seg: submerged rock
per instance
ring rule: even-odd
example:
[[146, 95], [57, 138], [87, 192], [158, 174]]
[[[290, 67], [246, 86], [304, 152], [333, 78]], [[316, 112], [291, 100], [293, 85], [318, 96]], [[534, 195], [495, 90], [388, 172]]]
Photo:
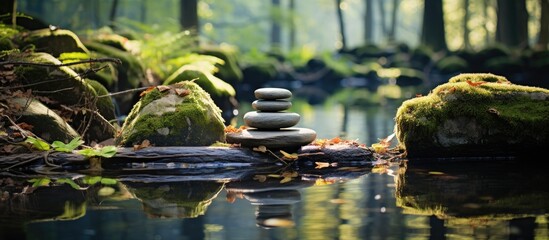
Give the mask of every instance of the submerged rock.
[[211, 145], [217, 141], [224, 142], [224, 124], [221, 115], [221, 111], [214, 103], [207, 92], [195, 83], [190, 81], [184, 81], [168, 86], [162, 86], [154, 88], [141, 97], [140, 101], [134, 105], [132, 110], [126, 119], [119, 135], [116, 140], [117, 144], [128, 146], [139, 144], [144, 140], [149, 140], [153, 145], [160, 146], [202, 146]]
[[549, 145], [549, 89], [517, 85], [511, 83], [503, 77], [491, 74], [460, 74], [450, 79], [448, 83], [436, 87], [429, 95], [408, 100], [403, 103], [397, 111], [396, 119], [396, 133], [400, 145], [406, 149], [409, 157], [450, 157], [463, 156], [467, 157], [516, 155], [531, 153]]

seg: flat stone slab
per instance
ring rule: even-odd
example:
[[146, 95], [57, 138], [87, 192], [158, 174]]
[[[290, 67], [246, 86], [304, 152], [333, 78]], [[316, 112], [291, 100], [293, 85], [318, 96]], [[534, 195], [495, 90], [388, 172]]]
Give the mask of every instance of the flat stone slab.
[[252, 106], [255, 110], [269, 112], [274, 112], [283, 111], [289, 109], [292, 105], [293, 104], [289, 101], [283, 100], [257, 100], [253, 102], [252, 101]]
[[227, 133], [226, 138], [226, 142], [233, 144], [240, 144], [245, 147], [253, 147], [264, 146], [268, 148], [274, 149], [298, 147], [306, 145], [312, 142], [316, 139], [316, 132], [313, 130], [305, 128], [286, 128], [275, 131], [266, 131], [255, 129], [246, 129], [236, 133]]
[[289, 98], [293, 95], [292, 94], [289, 90], [282, 88], [260, 88], [254, 91], [255, 98], [259, 99], [269, 100], [284, 99]]
[[296, 113], [282, 112], [263, 112], [251, 111], [253, 112], [248, 112], [244, 115], [243, 119], [247, 126], [254, 128], [263, 129], [275, 129], [286, 128], [294, 126], [298, 123], [300, 119], [300, 115]]

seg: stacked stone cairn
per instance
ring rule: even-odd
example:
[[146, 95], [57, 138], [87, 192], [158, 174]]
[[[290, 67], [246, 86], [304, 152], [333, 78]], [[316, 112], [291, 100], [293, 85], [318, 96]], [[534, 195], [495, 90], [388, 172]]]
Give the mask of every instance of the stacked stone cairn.
[[245, 123], [249, 128], [239, 132], [227, 134], [226, 139], [228, 143], [235, 143], [245, 147], [253, 147], [264, 146], [270, 149], [296, 149], [308, 144], [316, 139], [316, 131], [305, 128], [298, 128], [292, 127], [299, 123], [300, 118], [300, 114], [284, 111], [289, 109], [293, 104], [288, 100], [293, 96], [289, 90], [281, 88], [261, 88], [254, 91], [255, 97], [259, 100], [253, 101], [252, 106], [256, 111], [246, 113], [243, 118]]

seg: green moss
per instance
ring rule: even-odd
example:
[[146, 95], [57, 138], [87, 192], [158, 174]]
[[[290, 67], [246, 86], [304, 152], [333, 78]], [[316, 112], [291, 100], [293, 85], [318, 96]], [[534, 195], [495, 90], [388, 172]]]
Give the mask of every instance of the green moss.
[[[481, 145], [488, 152], [506, 147], [503, 145], [517, 143], [527, 143], [531, 146], [542, 145], [549, 142], [549, 119], [542, 116], [549, 116], [549, 90], [541, 88], [531, 87], [509, 84], [505, 78], [489, 74], [462, 74], [451, 79], [449, 83], [438, 86], [427, 96], [411, 99], [404, 102], [398, 110], [396, 115], [397, 129], [397, 136], [402, 146], [411, 152], [419, 152], [423, 153], [439, 149], [448, 153], [456, 153], [456, 151], [481, 150]], [[461, 136], [474, 144], [462, 145], [457, 144], [451, 147], [445, 146], [437, 136], [445, 124], [452, 124], [467, 119], [471, 121], [470, 125], [471, 129], [461, 129], [464, 133], [478, 131], [483, 139], [478, 139], [473, 136]], [[483, 83], [477, 86], [473, 83]], [[518, 144], [514, 148], [521, 148]]]
[[120, 66], [116, 66], [118, 70], [118, 74], [119, 90], [129, 89], [138, 87], [141, 81], [141, 80], [145, 78], [145, 69], [142, 63], [135, 56], [128, 52], [118, 49], [114, 47], [99, 43], [95, 42], [85, 42], [85, 45], [96, 54], [99, 53], [99, 56], [103, 56], [115, 58], [120, 59], [122, 63]]
[[85, 81], [95, 90], [97, 96], [106, 96], [107, 97], [103, 97], [97, 98], [97, 100], [96, 105], [100, 114], [107, 120], [111, 120], [115, 118], [114, 107], [111, 97], [107, 96], [109, 94], [108, 90], [100, 83], [98, 81], [86, 79]]
[[456, 56], [450, 56], [442, 59], [436, 63], [437, 70], [438, 68], [441, 73], [449, 74], [447, 73], [454, 73], [463, 72], [468, 69], [469, 65], [468, 64], [463, 58]]
[[[185, 81], [174, 84], [173, 87], [182, 90], [187, 90], [189, 94], [184, 96], [179, 96], [173, 93], [167, 93], [173, 90], [161, 92], [156, 88], [145, 95], [142, 98], [134, 107], [125, 121], [121, 134], [117, 140], [117, 143], [129, 146], [139, 143], [146, 139], [157, 145], [192, 146], [205, 145], [209, 145], [218, 141], [224, 141], [224, 127], [221, 111], [213, 102], [208, 93], [195, 83], [189, 81]], [[159, 110], [167, 110], [162, 113], [148, 111], [154, 111], [163, 106], [149, 107], [156, 103], [161, 104], [159, 101], [167, 97], [171, 97], [170, 102], [178, 102], [173, 109], [158, 109]]]
[[47, 29], [39, 29], [41, 30], [30, 31], [23, 39], [24, 43], [29, 44], [35, 45], [37, 51], [50, 53], [52, 56], [59, 57], [62, 53], [69, 52], [78, 52], [89, 53], [89, 51], [80, 40], [76, 34], [71, 31], [62, 29], [53, 30]]
[[227, 96], [235, 96], [236, 92], [234, 88], [229, 84], [220, 79], [212, 74], [206, 69], [201, 68], [201, 66], [196, 64], [188, 64], [183, 66], [171, 75], [164, 81], [164, 85], [168, 85], [183, 81], [188, 81], [193, 80], [202, 88], [207, 92], [216, 97]]
[[466, 73], [464, 74], [460, 74], [453, 77], [449, 79], [448, 83], [464, 82], [468, 81], [473, 82], [488, 82], [507, 83], [511, 83], [504, 77], [487, 73]]

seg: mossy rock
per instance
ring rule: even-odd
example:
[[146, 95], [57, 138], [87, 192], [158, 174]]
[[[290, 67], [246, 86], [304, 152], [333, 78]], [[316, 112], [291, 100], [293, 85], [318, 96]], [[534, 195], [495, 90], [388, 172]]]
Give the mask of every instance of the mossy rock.
[[96, 94], [98, 97], [96, 103], [97, 108], [99, 112], [105, 119], [110, 120], [114, 120], [115, 116], [114, 104], [111, 97], [107, 95], [109, 94], [109, 93], [107, 89], [100, 82], [93, 80], [89, 79], [85, 79], [86, 83], [87, 83], [95, 90]]
[[520, 59], [516, 59], [511, 57], [498, 57], [487, 60], [484, 64], [483, 67], [484, 72], [489, 72], [495, 74], [506, 76], [509, 76], [515, 73], [522, 72], [524, 68], [523, 65], [524, 65]]
[[136, 88], [140, 85], [143, 79], [145, 79], [145, 69], [142, 63], [135, 56], [130, 53], [108, 45], [96, 42], [90, 41], [86, 41], [85, 46], [89, 48], [94, 54], [98, 54], [98, 56], [110, 57], [119, 59], [123, 63], [117, 67], [118, 76], [117, 77], [118, 81], [118, 85], [117, 90], [119, 91]]
[[42, 29], [38, 30], [30, 31], [24, 34], [23, 39], [24, 44], [31, 44], [35, 46], [36, 51], [41, 52], [47, 52], [55, 57], [59, 57], [62, 53], [69, 52], [76, 52], [89, 53], [89, 51], [84, 45], [81, 41], [76, 34], [69, 30], [59, 29], [53, 30], [47, 29]]
[[142, 96], [140, 100], [134, 106], [132, 110], [126, 119], [119, 135], [116, 139], [116, 144], [127, 146], [132, 146], [140, 143], [147, 138], [155, 146], [205, 146], [210, 145], [218, 141], [222, 143], [225, 139], [224, 132], [225, 125], [221, 116], [221, 111], [214, 103], [209, 94], [205, 91], [197, 84], [191, 81], [184, 81], [168, 86], [157, 87]]
[[42, 64], [51, 65], [51, 66], [20, 65], [15, 67], [15, 73], [21, 84], [26, 85], [31, 85], [29, 88], [35, 91], [34, 93], [38, 95], [45, 96], [62, 104], [69, 105], [73, 105], [78, 104], [81, 100], [80, 96], [84, 96], [94, 94], [93, 88], [86, 83], [77, 73], [67, 66], [58, 67], [62, 62], [48, 53], [39, 52], [37, 53], [27, 54], [23, 53], [19, 54], [10, 54], [7, 61], [17, 61]]
[[275, 79], [277, 75], [277, 71], [276, 66], [273, 62], [269, 62], [261, 62], [254, 64], [249, 65], [243, 68], [242, 72], [244, 77], [243, 82], [245, 83], [249, 83], [250, 85], [259, 87], [266, 83]]
[[[89, 79], [95, 80], [101, 83], [105, 87], [113, 90], [118, 80], [118, 73], [115, 63], [106, 62], [98, 64], [90, 63], [75, 64], [68, 66], [73, 70], [79, 74]], [[66, 63], [76, 62], [81, 61], [88, 60], [94, 57], [89, 54], [77, 52], [72, 53], [62, 53], [58, 58], [61, 62]], [[98, 68], [101, 66], [107, 66], [99, 71], [93, 71], [93, 68]], [[102, 56], [96, 56], [99, 57], [104, 57]]]
[[208, 47], [203, 47], [196, 52], [204, 55], [209, 55], [217, 57], [222, 60], [223, 60], [224, 64], [215, 64], [219, 71], [215, 75], [226, 82], [231, 84], [235, 84], [242, 81], [243, 77], [243, 73], [238, 64], [235, 54], [227, 50], [224, 50], [220, 48]]
[[196, 64], [188, 64], [181, 67], [166, 79], [163, 84], [166, 85], [170, 85], [179, 82], [192, 80], [208, 93], [215, 97], [232, 96], [236, 96], [236, 91], [232, 86]]
[[16, 49], [16, 47], [14, 43], [9, 38], [1, 37], [0, 38], [0, 51], [4, 51], [9, 50]]
[[[27, 85], [24, 89], [30, 89], [36, 95], [48, 98], [50, 102], [45, 102], [48, 107], [66, 112], [68, 108], [82, 109], [85, 111], [69, 111], [68, 115], [71, 119], [70, 125], [79, 131], [84, 132], [85, 126], [91, 118], [91, 126], [82, 138], [87, 141], [101, 141], [114, 136], [114, 129], [103, 118], [111, 119], [115, 117], [112, 111], [113, 106], [109, 99], [100, 99], [96, 102], [94, 102], [98, 95], [97, 90], [89, 83], [96, 84], [87, 81], [69, 67], [65, 66], [57, 67], [61, 63], [58, 59], [47, 53], [38, 53], [24, 54], [12, 54], [8, 56], [9, 60], [52, 65], [48, 66], [23, 65], [15, 67], [15, 73], [20, 84]], [[106, 93], [106, 89], [100, 89], [100, 86], [96, 86], [102, 96]], [[99, 110], [99, 114], [95, 114], [95, 110]]]
[[15, 98], [11, 100], [12, 104], [20, 105], [21, 112], [16, 114], [20, 116], [17, 121], [20, 123], [26, 123], [33, 126], [32, 132], [39, 137], [49, 142], [57, 141], [68, 142], [79, 135], [71, 126], [52, 110], [47, 107], [38, 101], [33, 99], [23, 98]]
[[183, 218], [195, 218], [206, 213], [207, 208], [223, 188], [224, 183], [201, 181], [190, 181], [188, 182], [162, 183], [127, 183], [128, 187], [135, 197], [142, 201], [146, 213], [152, 217]]
[[469, 65], [466, 60], [458, 56], [450, 56], [442, 58], [440, 61], [439, 60], [436, 64], [436, 68], [438, 69], [440, 73], [445, 74], [453, 74], [462, 73], [467, 71], [469, 67]]
[[446, 157], [463, 156], [467, 157], [490, 156], [503, 156], [528, 154], [549, 145], [549, 110], [549, 89], [511, 84], [508, 80], [503, 77], [491, 74], [460, 74], [432, 90], [430, 94], [405, 101], [399, 108], [396, 115], [396, 132], [400, 145], [405, 149], [410, 157]]

